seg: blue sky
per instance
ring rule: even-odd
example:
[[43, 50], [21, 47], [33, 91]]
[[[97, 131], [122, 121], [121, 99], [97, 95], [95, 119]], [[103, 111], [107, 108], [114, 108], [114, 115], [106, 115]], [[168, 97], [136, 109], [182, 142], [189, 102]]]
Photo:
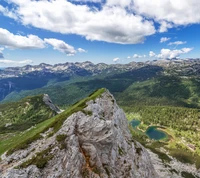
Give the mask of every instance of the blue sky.
[[43, 62], [53, 64], [58, 63], [91, 61], [94, 63], [127, 63], [133, 61], [144, 61], [157, 59], [186, 58], [200, 58], [200, 11], [199, 13], [200, 5], [199, 0], [156, 0], [152, 1], [146, 0], [48, 0], [0, 0], [0, 67], [9, 66], [20, 66], [28, 64], [38, 64]]

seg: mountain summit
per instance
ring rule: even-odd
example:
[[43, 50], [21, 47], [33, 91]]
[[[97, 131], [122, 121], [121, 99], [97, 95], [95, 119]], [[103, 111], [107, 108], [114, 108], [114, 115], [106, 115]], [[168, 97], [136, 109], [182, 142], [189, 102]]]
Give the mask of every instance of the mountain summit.
[[115, 178], [157, 178], [157, 175], [150, 160], [149, 155], [143, 146], [137, 142], [133, 140], [128, 128], [128, 123], [123, 110], [119, 108], [114, 98], [108, 90], [100, 89], [85, 99], [75, 104], [69, 111], [65, 111], [57, 116], [49, 126], [44, 130], [38, 133], [42, 136], [38, 139], [33, 139], [32, 137], [33, 143], [29, 141], [25, 148], [16, 149], [17, 147], [8, 151], [1, 156], [0, 169], [0, 177], [5, 178], [33, 178], [38, 177], [42, 178], [46, 177], [79, 178], [89, 177], [96, 178], [106, 178], [110, 177]]

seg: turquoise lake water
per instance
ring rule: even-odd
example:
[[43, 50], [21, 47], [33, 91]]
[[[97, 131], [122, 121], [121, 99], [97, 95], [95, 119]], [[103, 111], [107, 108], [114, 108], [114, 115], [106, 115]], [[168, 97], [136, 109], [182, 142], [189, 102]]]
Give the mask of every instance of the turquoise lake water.
[[150, 138], [155, 140], [159, 140], [163, 139], [167, 137], [167, 134], [164, 132], [157, 129], [158, 128], [160, 127], [152, 126], [148, 128], [145, 133], [146, 133], [146, 135]]
[[[146, 135], [151, 139], [157, 140], [161, 140], [167, 138], [168, 136], [166, 133], [162, 131], [157, 129], [158, 128], [160, 127], [154, 126], [150, 126], [145, 132]], [[129, 123], [131, 124], [133, 128], [137, 130], [137, 129], [136, 127], [140, 125], [141, 121], [137, 120], [133, 120]]]
[[133, 128], [135, 128], [140, 125], [141, 121], [137, 120], [133, 120], [130, 122]]

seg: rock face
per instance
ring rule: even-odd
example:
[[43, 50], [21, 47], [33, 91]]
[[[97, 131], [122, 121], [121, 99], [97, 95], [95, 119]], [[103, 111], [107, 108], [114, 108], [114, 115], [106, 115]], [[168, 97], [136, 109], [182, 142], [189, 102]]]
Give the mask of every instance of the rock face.
[[57, 113], [60, 113], [62, 111], [56, 106], [55, 106], [48, 95], [49, 94], [44, 94], [43, 99], [44, 103], [48, 106], [54, 111]]
[[[0, 177], [5, 178], [58, 178], [82, 178], [86, 177], [91, 178], [156, 178], [160, 177], [156, 173], [151, 162], [149, 155], [145, 148], [135, 141], [132, 138], [128, 128], [128, 123], [123, 110], [119, 108], [113, 96], [107, 91], [99, 97], [88, 102], [84, 112], [80, 111], [67, 118], [58, 132], [51, 137], [38, 140], [30, 145], [30, 147], [25, 150], [20, 150], [7, 157], [4, 154], [0, 163]], [[50, 151], [44, 155], [48, 155], [48, 161], [46, 165], [39, 168], [34, 165], [29, 165], [28, 167], [17, 169], [15, 167], [20, 165], [30, 159], [38, 152], [44, 152], [45, 149]]]

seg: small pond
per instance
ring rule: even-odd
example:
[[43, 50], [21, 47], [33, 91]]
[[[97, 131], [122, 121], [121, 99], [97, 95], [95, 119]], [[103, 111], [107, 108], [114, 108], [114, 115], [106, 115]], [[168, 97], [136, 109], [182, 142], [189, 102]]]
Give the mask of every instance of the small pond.
[[151, 139], [157, 140], [161, 140], [167, 138], [168, 136], [166, 133], [160, 130], [157, 129], [160, 127], [155, 126], [151, 126], [145, 131], [147, 132], [145, 132], [147, 136]]
[[135, 128], [140, 125], [141, 121], [137, 120], [133, 120], [130, 122], [133, 128]]
[[152, 126], [148, 127], [148, 129], [144, 132], [141, 131], [137, 129], [137, 126], [139, 126], [141, 122], [141, 121], [134, 119], [131, 121], [130, 122], [130, 123], [135, 130], [144, 134], [145, 134], [151, 139], [158, 140], [156, 141], [161, 140], [167, 138], [168, 138], [168, 134], [163, 131], [159, 130], [160, 127], [156, 126]]

